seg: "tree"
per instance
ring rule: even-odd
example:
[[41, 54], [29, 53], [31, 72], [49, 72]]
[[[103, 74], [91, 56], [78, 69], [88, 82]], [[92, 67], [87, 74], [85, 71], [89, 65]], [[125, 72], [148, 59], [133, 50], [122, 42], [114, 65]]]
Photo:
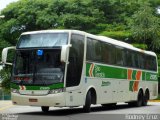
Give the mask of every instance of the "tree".
[[159, 22], [159, 18], [157, 18], [154, 14], [154, 10], [151, 8], [149, 3], [145, 2], [140, 8], [139, 10], [135, 12], [136, 13], [132, 16], [131, 25], [130, 23], [131, 27], [131, 31], [133, 35], [134, 38], [140, 42], [147, 44], [149, 50], [156, 50], [160, 49], [160, 38], [159, 33], [160, 27]]
[[4, 68], [0, 71], [0, 76], [2, 80], [2, 84], [1, 82], [2, 88], [6, 91], [10, 91], [10, 84], [11, 72], [11, 68], [12, 67], [8, 66]]

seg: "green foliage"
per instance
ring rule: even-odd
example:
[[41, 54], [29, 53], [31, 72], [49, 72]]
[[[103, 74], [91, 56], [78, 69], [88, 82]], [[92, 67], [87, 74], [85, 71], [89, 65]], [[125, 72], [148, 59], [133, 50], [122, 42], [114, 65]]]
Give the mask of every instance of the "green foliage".
[[10, 66], [8, 66], [6, 67], [0, 71], [0, 76], [2, 80], [2, 84], [1, 82], [2, 88], [6, 91], [10, 91], [10, 80], [11, 74], [11, 70]]
[[133, 19], [131, 21], [131, 31], [133, 36], [136, 40], [141, 42], [147, 44], [148, 48], [149, 49], [156, 50], [160, 48], [160, 36], [158, 34], [160, 29], [159, 22], [159, 18], [155, 17], [153, 13], [153, 9], [151, 8], [149, 3], [145, 2], [140, 8], [138, 12], [137, 10], [134, 15], [132, 17]]
[[126, 41], [127, 43], [127, 40], [131, 39], [131, 33], [127, 31], [113, 31], [107, 32], [109, 31], [105, 31], [99, 34], [100, 35], [101, 35], [113, 38], [119, 40]]
[[135, 47], [145, 50], [148, 49], [146, 44], [141, 44], [133, 43], [132, 45]]

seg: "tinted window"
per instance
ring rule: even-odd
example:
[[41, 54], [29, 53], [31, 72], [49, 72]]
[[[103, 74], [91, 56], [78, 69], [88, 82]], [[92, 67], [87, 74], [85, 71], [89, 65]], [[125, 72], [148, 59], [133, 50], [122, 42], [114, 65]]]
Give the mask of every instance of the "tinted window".
[[59, 49], [46, 49], [40, 50], [41, 52], [41, 54], [39, 54], [38, 50], [33, 49], [31, 50], [20, 50], [16, 51], [16, 57], [14, 65], [12, 81], [13, 82], [23, 85], [28, 85], [26, 84], [33, 85], [48, 85], [56, 83], [63, 82], [64, 69], [64, 65], [60, 60], [60, 54], [61, 50]]
[[37, 47], [48, 47], [59, 46], [67, 44], [68, 37], [68, 33], [39, 33], [37, 34], [31, 34], [23, 35], [21, 36], [19, 41], [20, 41], [18, 45], [18, 48], [22, 48]]
[[136, 52], [132, 52], [132, 64], [134, 68], [139, 68], [138, 53]]
[[71, 42], [72, 46], [70, 49], [69, 56], [69, 63], [67, 73], [66, 87], [75, 86], [79, 85], [81, 77], [83, 63], [84, 49], [84, 36], [76, 34], [72, 34], [71, 38]]
[[152, 60], [151, 66], [152, 64], [152, 70], [157, 71], [157, 65], [156, 58], [154, 57], [152, 57], [151, 62]]
[[138, 66], [142, 69], [145, 69], [145, 55], [140, 53], [138, 54], [139, 58], [139, 65], [141, 66]]
[[86, 59], [90, 61], [100, 62], [102, 63], [114, 65], [121, 66], [129, 67], [139, 69], [155, 70], [155, 71], [157, 70], [157, 66], [156, 59], [155, 57], [143, 54], [139, 52], [127, 49], [117, 46], [112, 45], [107, 43], [90, 38], [87, 38], [87, 52]]
[[96, 40], [89, 38], [87, 40], [87, 60], [97, 61], [102, 62], [102, 51], [103, 53], [102, 48], [102, 43]]
[[128, 65], [128, 50], [127, 49], [123, 49], [123, 57], [124, 63], [123, 64], [126, 68]]
[[132, 64], [132, 54], [130, 50], [126, 50], [126, 66], [130, 67], [134, 66]]
[[150, 70], [157, 71], [157, 67], [156, 58], [152, 56], [147, 55], [146, 57], [145, 68], [145, 69]]
[[116, 57], [115, 47], [111, 45], [104, 42], [103, 42], [89, 38], [87, 38], [87, 57], [86, 55], [87, 60], [99, 62], [109, 64], [115, 64], [115, 55]]
[[116, 57], [115, 47], [109, 44], [101, 42], [102, 46], [101, 44], [102, 48], [102, 54], [101, 52], [102, 56], [102, 62], [103, 62], [107, 64], [115, 64], [115, 55]]
[[121, 66], [123, 66], [123, 48], [119, 47], [116, 47], [116, 65]]

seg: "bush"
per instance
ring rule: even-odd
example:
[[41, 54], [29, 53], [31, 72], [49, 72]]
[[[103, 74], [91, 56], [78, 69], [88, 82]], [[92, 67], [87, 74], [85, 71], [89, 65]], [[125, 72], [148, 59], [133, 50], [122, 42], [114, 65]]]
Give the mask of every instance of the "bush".
[[129, 41], [133, 40], [132, 39], [131, 33], [127, 31], [105, 31], [101, 33], [98, 35], [102, 35], [105, 36], [119, 40], [128, 42]]
[[145, 50], [147, 49], [147, 45], [145, 44], [141, 44], [133, 43], [132, 45], [135, 47]]
[[10, 90], [10, 85], [11, 71], [11, 67], [9, 66], [7, 66], [0, 71], [0, 76], [2, 80], [2, 81], [1, 85], [4, 90], [9, 92]]

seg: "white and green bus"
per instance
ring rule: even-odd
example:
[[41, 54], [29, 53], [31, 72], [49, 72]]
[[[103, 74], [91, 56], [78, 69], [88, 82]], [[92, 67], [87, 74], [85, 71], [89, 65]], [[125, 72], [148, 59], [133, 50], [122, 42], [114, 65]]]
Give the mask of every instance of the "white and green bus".
[[[91, 104], [101, 104], [102, 106], [113, 105], [119, 102], [125, 102], [137, 106], [147, 105], [148, 100], [157, 98], [158, 94], [158, 80], [157, 57], [155, 53], [150, 51], [146, 51], [136, 48], [129, 44], [106, 37], [93, 35], [82, 31], [74, 30], [46, 30], [42, 31], [26, 32], [22, 34], [16, 47], [15, 58], [13, 64], [13, 68], [11, 80], [11, 95], [13, 104], [22, 105], [41, 106], [43, 112], [47, 112], [51, 106], [60, 107], [68, 107], [83, 106], [83, 108], [86, 112], [90, 111]], [[4, 48], [2, 55], [2, 62], [5, 64], [10, 64], [6, 62], [8, 50], [15, 47]]]

